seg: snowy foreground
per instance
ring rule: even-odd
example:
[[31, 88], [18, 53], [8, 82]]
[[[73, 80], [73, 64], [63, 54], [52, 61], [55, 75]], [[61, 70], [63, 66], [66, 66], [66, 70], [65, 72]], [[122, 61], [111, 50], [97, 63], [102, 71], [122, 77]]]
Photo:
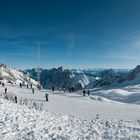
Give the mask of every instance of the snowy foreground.
[[[18, 100], [18, 104], [12, 102], [3, 98], [3, 96], [0, 96], [0, 140], [64, 140], [105, 140], [140, 140], [140, 105], [138, 105], [140, 102], [140, 85], [125, 88], [121, 89], [112, 89], [104, 90], [92, 91], [90, 97], [83, 97], [81, 91], [74, 93], [67, 93], [56, 91], [53, 94], [50, 90], [45, 91], [41, 91], [35, 90], [35, 94], [32, 94], [31, 89], [27, 89], [26, 87], [19, 88], [19, 85], [15, 85], [5, 84], [8, 89], [8, 94], [13, 94], [17, 96]], [[31, 101], [42, 105], [42, 112], [34, 109], [29, 109], [29, 106], [20, 105], [20, 99], [25, 99], [25, 98]], [[44, 97], [46, 92], [50, 93], [49, 94], [49, 102], [46, 102]], [[3, 95], [4, 87], [0, 87], [0, 94]]]
[[27, 107], [19, 105], [3, 99], [0, 99], [0, 140], [55, 140], [69, 140], [67, 139], [74, 140], [104, 140], [102, 139], [110, 140], [119, 139], [119, 140], [123, 139], [128, 140], [126, 139], [139, 140], [140, 138], [140, 121], [133, 121], [117, 120], [113, 120], [103, 121], [95, 119], [93, 120], [85, 120], [78, 117], [74, 117], [69, 115], [65, 115], [55, 114], [43, 111], [42, 112], [31, 109], [28, 109]]

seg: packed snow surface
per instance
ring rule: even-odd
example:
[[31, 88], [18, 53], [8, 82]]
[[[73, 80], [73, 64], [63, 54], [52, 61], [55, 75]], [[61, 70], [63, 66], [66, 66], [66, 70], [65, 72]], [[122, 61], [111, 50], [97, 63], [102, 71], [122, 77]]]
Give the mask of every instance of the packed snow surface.
[[[90, 97], [86, 95], [86, 97], [82, 97], [82, 91], [79, 91], [74, 93], [62, 92], [58, 91], [52, 92], [49, 90], [39, 91], [35, 88], [35, 94], [33, 94], [31, 88], [27, 89], [26, 87], [19, 88], [19, 86], [17, 85], [11, 85], [7, 84], [8, 94], [11, 93], [17, 95], [18, 100], [26, 98], [39, 103], [43, 103], [43, 110], [46, 110], [53, 113], [58, 113], [71, 115], [76, 116], [78, 116], [85, 119], [94, 119], [98, 113], [99, 115], [100, 113], [100, 118], [105, 120], [110, 119], [115, 119], [113, 118], [119, 119], [123, 119], [123, 118], [127, 119], [131, 119], [135, 120], [139, 119], [140, 113], [140, 105], [133, 104], [121, 102], [117, 101], [122, 99], [126, 101], [127, 99], [131, 100], [131, 96], [135, 99], [135, 103], [136, 101], [140, 101], [139, 94], [134, 94], [134, 95], [129, 91], [119, 89], [102, 90], [91, 92], [92, 95]], [[49, 102], [45, 101], [45, 92], [49, 93]], [[0, 87], [0, 93], [4, 92], [4, 87]]]
[[78, 117], [74, 117], [69, 115], [55, 114], [48, 112], [42, 112], [31, 109], [28, 109], [27, 107], [15, 104], [3, 99], [0, 99], [0, 139], [3, 140], [37, 140], [113, 140], [117, 139], [118, 140], [124, 140], [122, 139], [128, 140], [132, 139], [135, 140], [139, 140], [140, 138], [140, 121], [136, 121], [114, 120], [116, 119], [106, 121], [102, 121], [97, 119], [89, 120], [82, 119]]
[[140, 104], [140, 84], [137, 84], [139, 85], [128, 86], [121, 88], [115, 88], [105, 89], [95, 90], [91, 90], [92, 95], [97, 96], [103, 97], [108, 99], [111, 100], [120, 102], [124, 103], [139, 104]]
[[[91, 95], [84, 97], [82, 95], [82, 91], [78, 91], [74, 93], [71, 93], [59, 91], [52, 92], [49, 90], [45, 90], [39, 91], [35, 88], [35, 92], [33, 95], [31, 88], [27, 89], [26, 87], [19, 88], [19, 85], [15, 85], [5, 84], [8, 90], [8, 94], [13, 94], [17, 95], [18, 100], [26, 98], [38, 103], [43, 103], [43, 111], [39, 111], [32, 109], [30, 109], [26, 106], [22, 106], [18, 104], [12, 102], [5, 99], [0, 98], [0, 140], [25, 140], [23, 139], [30, 140], [117, 140], [131, 140], [140, 140], [140, 105], [137, 105], [132, 102], [130, 103], [119, 102], [121, 96], [126, 100], [130, 95], [135, 98], [137, 92], [137, 104], [139, 100], [139, 92], [140, 85], [131, 86], [120, 89], [102, 89], [97, 91], [93, 90], [90, 91]], [[49, 93], [49, 102], [45, 102], [45, 92]], [[0, 93], [3, 93], [5, 87], [0, 87]]]

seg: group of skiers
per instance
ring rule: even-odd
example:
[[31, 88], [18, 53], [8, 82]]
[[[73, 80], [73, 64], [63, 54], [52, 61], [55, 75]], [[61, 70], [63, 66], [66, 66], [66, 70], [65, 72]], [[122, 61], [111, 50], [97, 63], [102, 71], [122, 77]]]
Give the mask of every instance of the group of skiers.
[[88, 97], [90, 95], [90, 91], [88, 89], [87, 92], [84, 88], [83, 92], [83, 96], [85, 96], [87, 93]]
[[[86, 96], [87, 93], [88, 97], [90, 95], [90, 91], [88, 89], [87, 92], [84, 88], [83, 92], [83, 96]], [[75, 92], [74, 91], [74, 87], [69, 87], [68, 89], [69, 93]], [[54, 92], [55, 91], [55, 87], [53, 85], [52, 87], [52, 91]], [[63, 91], [65, 92], [66, 90], [64, 87]], [[61, 87], [59, 90], [60, 91], [62, 91]]]
[[[86, 96], [86, 93], [89, 97], [90, 95], [90, 91], [89, 90], [85, 90], [84, 88], [83, 92], [83, 96]], [[74, 87], [69, 87], [68, 89], [69, 93], [75, 92], [74, 91]], [[55, 90], [54, 86], [52, 86], [52, 90], [54, 93]], [[65, 87], [63, 91], [65, 92], [65, 90], [66, 92]], [[60, 90], [61, 92], [61, 89]]]
[[[0, 85], [3, 87], [5, 87], [4, 90], [4, 95], [5, 99], [9, 100], [9, 98], [10, 98], [8, 94], [8, 91], [7, 86], [6, 88], [4, 83], [0, 81]], [[17, 103], [18, 102], [17, 97], [18, 96], [14, 96], [12, 97], [15, 103]], [[49, 94], [47, 93], [46, 92], [45, 97], [46, 101], [50, 101], [48, 99]], [[35, 91], [35, 90], [32, 84], [30, 86], [31, 90], [32, 88], [32, 93], [36, 92]], [[24, 83], [19, 83], [19, 87], [21, 88], [23, 88], [21, 87], [26, 85]], [[26, 86], [28, 90], [29, 86], [29, 85], [27, 84]], [[53, 86], [53, 90], [54, 92], [54, 88]]]
[[[60, 93], [61, 91], [65, 92], [66, 91], [65, 88], [61, 89], [63, 88], [59, 88]], [[54, 86], [53, 85], [51, 89], [53, 93], [55, 90]]]
[[[90, 91], [88, 89], [87, 92], [84, 88], [83, 92], [83, 96], [86, 96], [87, 93], [88, 97], [90, 95]], [[5, 87], [5, 84], [1, 82], [0, 81], [0, 85], [1, 85], [6, 88], [4, 90], [5, 95], [7, 95], [7, 87]], [[74, 92], [74, 87], [69, 87], [68, 90], [70, 93], [73, 92]], [[34, 94], [35, 90], [32, 84], [30, 84], [30, 88], [32, 89], [32, 93]], [[46, 101], [49, 101], [48, 98], [49, 95], [46, 91], [45, 96]], [[23, 88], [21, 87], [26, 85], [24, 83], [19, 83], [19, 87], [21, 88]], [[54, 92], [55, 91], [55, 87], [53, 85], [52, 87], [52, 91]], [[13, 97], [15, 98], [15, 103], [17, 103], [17, 96]], [[29, 86], [29, 85], [27, 84], [26, 86], [28, 90]], [[65, 92], [65, 87], [63, 91]]]
[[[32, 83], [30, 85], [31, 90], [32, 88], [32, 92], [34, 95], [35, 90]], [[19, 86], [21, 89], [23, 85], [24, 87], [25, 85], [25, 83], [21, 83], [20, 81]], [[29, 89], [29, 85], [28, 84], [26, 85], [27, 89]]]
[[[0, 84], [2, 87], [5, 87], [4, 89], [4, 98], [8, 100], [10, 99], [8, 98], [10, 98], [8, 94], [8, 91], [7, 86], [6, 88], [5, 85], [5, 83], [0, 81]], [[17, 102], [17, 96], [14, 96], [13, 99], [15, 102], [16, 104]]]
[[[74, 92], [74, 87], [68, 87], [68, 91], [71, 93]], [[61, 87], [57, 90], [61, 91], [66, 92], [66, 88], [61, 88]], [[53, 93], [55, 91], [55, 87], [53, 85], [51, 89], [52, 91]]]
[[[31, 82], [30, 87], [32, 90], [33, 95], [35, 92], [35, 88], [34, 88], [32, 83]], [[23, 85], [26, 85], [24, 83], [19, 83], [19, 86], [21, 89]], [[50, 94], [46, 93], [45, 96], [46, 101], [48, 101], [48, 95]], [[27, 89], [29, 89], [29, 85], [27, 84], [27, 86], [26, 84]], [[52, 87], [52, 91], [54, 91], [54, 87]]]
[[70, 93], [74, 92], [74, 87], [72, 86], [68, 88], [68, 89]]
[[6, 95], [7, 93], [7, 86], [6, 88], [4, 83], [0, 81], [0, 85], [3, 87], [5, 87], [4, 92]]

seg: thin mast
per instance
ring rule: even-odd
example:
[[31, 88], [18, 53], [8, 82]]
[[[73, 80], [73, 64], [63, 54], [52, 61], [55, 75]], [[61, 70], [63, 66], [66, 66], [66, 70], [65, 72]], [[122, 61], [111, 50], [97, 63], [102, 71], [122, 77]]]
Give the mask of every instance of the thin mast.
[[38, 69], [40, 65], [40, 45], [38, 40]]
[[37, 70], [38, 82], [40, 85], [40, 45], [38, 40], [38, 66]]

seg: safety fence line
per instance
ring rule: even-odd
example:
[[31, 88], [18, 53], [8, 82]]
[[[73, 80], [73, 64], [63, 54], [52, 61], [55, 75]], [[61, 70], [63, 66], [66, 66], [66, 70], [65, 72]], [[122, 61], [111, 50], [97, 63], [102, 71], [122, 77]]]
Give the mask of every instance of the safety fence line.
[[6, 93], [0, 93], [0, 97], [4, 99], [8, 100], [14, 103], [17, 103], [19, 105], [25, 106], [29, 108], [30, 109], [34, 109], [40, 111], [44, 110], [43, 109], [43, 103], [35, 102], [34, 100], [26, 98], [18, 97], [16, 97], [18, 96], [10, 92]]

